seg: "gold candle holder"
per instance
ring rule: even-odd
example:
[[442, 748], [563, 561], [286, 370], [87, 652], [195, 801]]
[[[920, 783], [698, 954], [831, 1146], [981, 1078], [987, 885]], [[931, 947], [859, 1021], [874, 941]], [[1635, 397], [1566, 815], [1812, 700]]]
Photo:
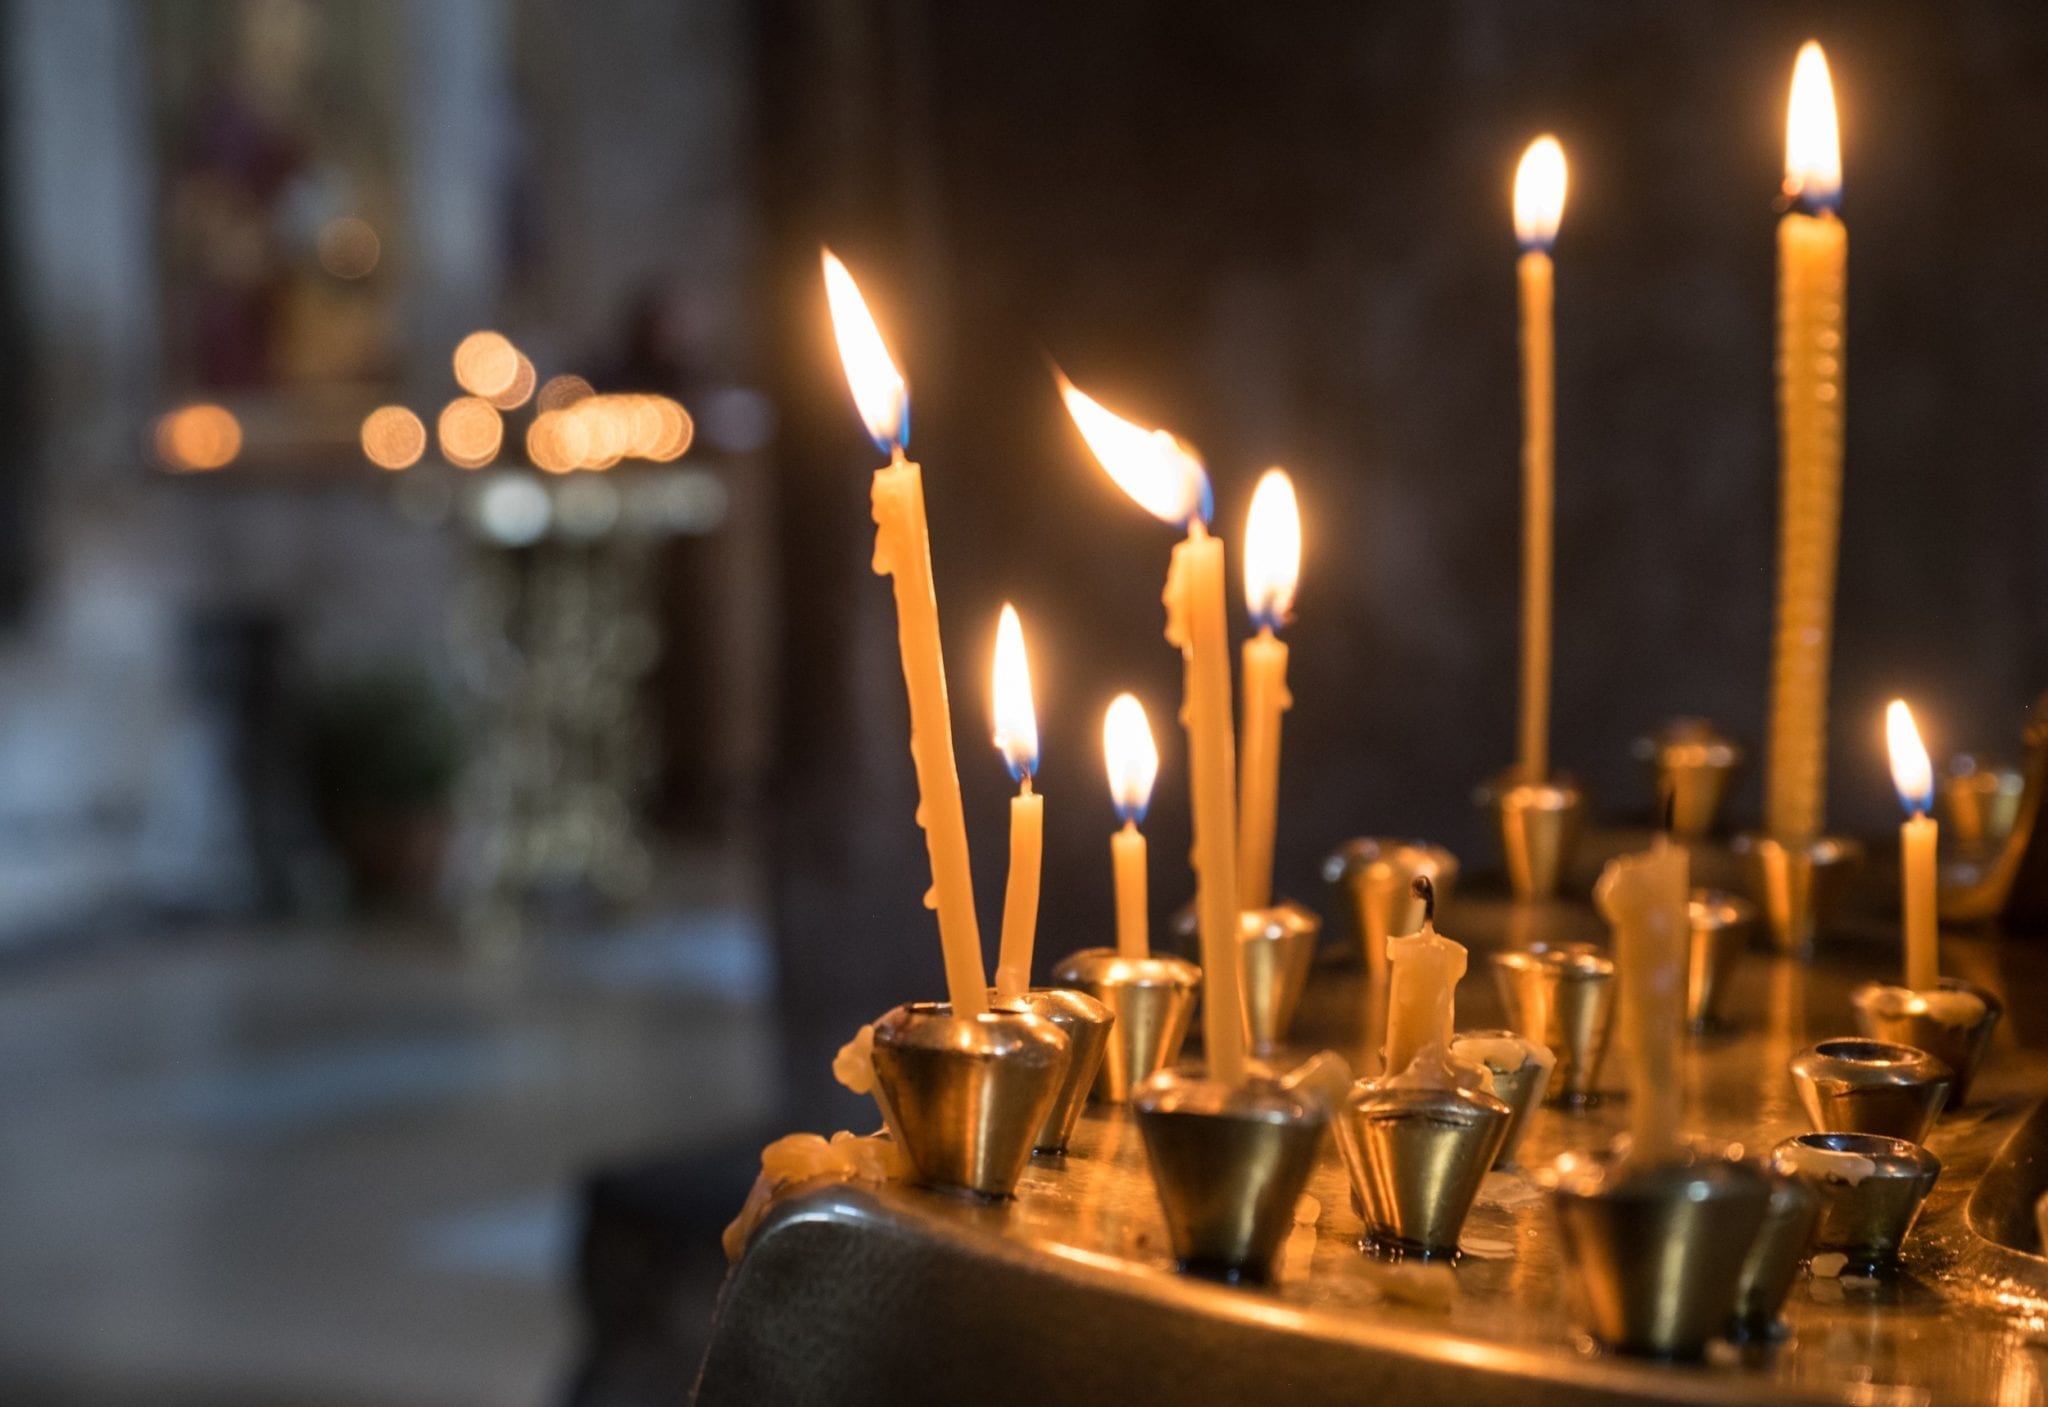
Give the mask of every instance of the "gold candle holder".
[[1162, 1070], [1146, 1080], [1132, 1100], [1177, 1263], [1183, 1271], [1233, 1281], [1270, 1281], [1273, 1263], [1292, 1226], [1294, 1209], [1314, 1163], [1327, 1117], [1321, 1099], [1261, 1076], [1235, 1088], [1179, 1070]]
[[1922, 994], [1905, 988], [1876, 983], [1864, 984], [1851, 993], [1856, 1025], [1862, 1033], [1874, 1039], [1924, 1050], [1949, 1067], [1953, 1077], [1946, 1108], [1962, 1107], [2003, 1012], [2003, 1003], [1990, 990], [1953, 978], [1942, 978], [1938, 990]]
[[1499, 829], [1505, 865], [1511, 888], [1518, 899], [1525, 901], [1555, 897], [1576, 844], [1585, 806], [1583, 793], [1574, 781], [1563, 776], [1537, 782], [1523, 779], [1511, 769], [1480, 790], [1477, 799], [1482, 808], [1493, 812]]
[[1785, 955], [1803, 958], [1810, 956], [1814, 942], [1825, 928], [1863, 857], [1860, 843], [1840, 837], [1824, 837], [1802, 843], [1790, 843], [1760, 834], [1738, 836], [1732, 845], [1748, 876], [1752, 896], [1760, 907], [1777, 950]]
[[1690, 940], [1687, 980], [1686, 1014], [1689, 1027], [1695, 1033], [1719, 1029], [1722, 1025], [1718, 1006], [1729, 974], [1742, 950], [1748, 946], [1756, 919], [1756, 907], [1739, 897], [1716, 890], [1694, 889], [1689, 900]]
[[1960, 850], [1975, 852], [1996, 850], [2016, 828], [2026, 781], [2021, 769], [2006, 761], [1964, 753], [1951, 757], [1944, 768], [1939, 790], [1943, 835], [1951, 838]]
[[1820, 1209], [1819, 1196], [1800, 1180], [1769, 1170], [1770, 1191], [1763, 1223], [1746, 1257], [1737, 1288], [1735, 1309], [1727, 1337], [1738, 1343], [1776, 1340], [1786, 1333], [1779, 1314], [1809, 1250]]
[[1450, 1046], [1453, 1061], [1486, 1070], [1493, 1095], [1509, 1107], [1511, 1119], [1492, 1163], [1493, 1168], [1512, 1168], [1514, 1156], [1534, 1113], [1543, 1101], [1556, 1062], [1549, 1047], [1510, 1030], [1482, 1030], [1457, 1033]]
[[[1067, 1037], [1070, 1047], [1070, 1059], [1052, 1105], [1032, 1142], [1034, 1154], [1063, 1155], [1106, 1056], [1115, 1016], [1106, 1005], [1083, 991], [1064, 988], [1031, 988], [1018, 1006], [1049, 1021]], [[990, 1002], [992, 1009], [999, 1004], [992, 988]]]
[[1004, 1009], [964, 1017], [955, 1015], [949, 1003], [920, 1002], [896, 1007], [874, 1024], [873, 1059], [878, 1094], [890, 1128], [924, 1185], [999, 1199], [1012, 1196], [1037, 1137], [1057, 1099], [1072, 1056], [1069, 1038], [1050, 1020], [1026, 1010]]
[[1557, 1061], [1548, 1084], [1549, 1103], [1582, 1108], [1597, 1102], [1598, 1079], [1612, 1027], [1614, 963], [1591, 944], [1572, 943], [1495, 953], [1491, 958], [1496, 984], [1511, 1027], [1548, 1045]]
[[1109, 1103], [1125, 1103], [1142, 1080], [1177, 1061], [1193, 1014], [1201, 981], [1201, 970], [1193, 963], [1175, 956], [1125, 957], [1112, 948], [1079, 950], [1062, 961], [1053, 972], [1054, 983], [1082, 992], [1103, 1004], [1113, 1018], [1092, 1090], [1093, 1097]]
[[1702, 718], [1675, 719], [1653, 734], [1637, 740], [1632, 751], [1653, 767], [1657, 797], [1666, 798], [1670, 809], [1670, 829], [1675, 838], [1698, 841], [1711, 833], [1728, 788], [1744, 761], [1743, 747]]
[[1253, 1055], [1268, 1056], [1277, 1051], [1290, 1029], [1307, 982], [1321, 930], [1321, 921], [1315, 914], [1290, 900], [1268, 908], [1243, 911], [1239, 924], [1240, 988]]
[[1324, 860], [1323, 878], [1337, 893], [1339, 910], [1349, 915], [1369, 971], [1385, 961], [1386, 939], [1419, 931], [1424, 915], [1424, 900], [1414, 892], [1413, 880], [1427, 876], [1434, 886], [1436, 903], [1440, 910], [1449, 902], [1459, 874], [1459, 861], [1445, 848], [1425, 841], [1363, 836], [1346, 842]]
[[1800, 1101], [1816, 1131], [1868, 1133], [1922, 1144], [1947, 1100], [1954, 1080], [1950, 1068], [1936, 1057], [1911, 1046], [1871, 1039], [1839, 1038], [1819, 1042], [1792, 1059], [1790, 1070]]
[[1844, 1254], [1848, 1271], [1867, 1274], [1883, 1271], [1895, 1263], [1903, 1243], [1941, 1171], [1941, 1162], [1930, 1151], [1912, 1142], [1867, 1133], [1807, 1133], [1781, 1142], [1771, 1155], [1774, 1169], [1799, 1179], [1815, 1192], [1822, 1204], [1811, 1244], [1815, 1252], [1830, 1251]]
[[1339, 1141], [1357, 1206], [1365, 1220], [1365, 1250], [1397, 1258], [1456, 1258], [1461, 1228], [1514, 1119], [1510, 1106], [1493, 1095], [1464, 1089], [1404, 1087], [1389, 1081], [1359, 1081], [1338, 1116], [1345, 1126]]

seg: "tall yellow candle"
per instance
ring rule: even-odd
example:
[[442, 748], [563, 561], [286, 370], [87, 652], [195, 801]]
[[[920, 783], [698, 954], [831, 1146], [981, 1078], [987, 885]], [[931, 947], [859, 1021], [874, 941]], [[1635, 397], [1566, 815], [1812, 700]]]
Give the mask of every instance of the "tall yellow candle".
[[1418, 933], [1387, 938], [1386, 949], [1389, 966], [1387, 1021], [1383, 1071], [1387, 1077], [1401, 1077], [1426, 1048], [1448, 1045], [1453, 1035], [1456, 986], [1467, 970], [1468, 958], [1466, 947], [1438, 933], [1433, 925], [1433, 901]]
[[1809, 41], [1798, 54], [1792, 84], [1788, 126], [1785, 192], [1792, 205], [1779, 224], [1778, 375], [1781, 475], [1779, 590], [1775, 629], [1766, 787], [1766, 826], [1773, 835], [1790, 840], [1812, 838], [1824, 828], [1828, 682], [1842, 485], [1847, 231], [1837, 212], [1841, 190], [1841, 162], [1836, 112], [1827, 65], [1819, 45]]
[[909, 701], [912, 754], [919, 788], [918, 821], [924, 830], [933, 882], [924, 902], [937, 913], [949, 998], [956, 1013], [973, 1016], [987, 1009], [986, 979], [974, 906], [968, 845], [953, 744], [920, 467], [904, 457], [908, 418], [907, 388], [849, 272], [828, 250], [823, 255], [826, 288], [841, 355], [857, 407], [877, 445], [891, 452], [891, 464], [875, 473], [871, 494], [872, 514], [877, 527], [873, 569], [892, 578], [899, 626], [899, 648]]
[[1040, 897], [1043, 839], [1043, 797], [1033, 790], [1033, 776], [1038, 764], [1038, 734], [1027, 656], [1021, 625], [1014, 607], [1006, 603], [1000, 613], [993, 668], [994, 740], [1020, 789], [1011, 806], [1010, 857], [995, 982], [998, 1001], [1014, 1002], [1028, 993]]
[[1632, 1083], [1629, 1102], [1630, 1158], [1652, 1163], [1669, 1159], [1679, 1151], [1682, 1092], [1678, 1071], [1679, 1035], [1684, 1026], [1685, 976], [1690, 937], [1688, 852], [1661, 833], [1647, 852], [1620, 856], [1608, 862], [1594, 890], [1595, 904], [1613, 929], [1621, 1040], [1629, 1058]]
[[1247, 519], [1244, 574], [1248, 609], [1257, 633], [1242, 648], [1244, 695], [1240, 765], [1237, 860], [1240, 905], [1249, 910], [1271, 905], [1282, 716], [1293, 704], [1287, 685], [1288, 647], [1277, 634], [1290, 618], [1301, 564], [1301, 527], [1295, 492], [1285, 471], [1268, 468], [1257, 485]]
[[1906, 702], [1894, 699], [1887, 708], [1887, 731], [1893, 783], [1909, 816], [1901, 827], [1902, 921], [1905, 959], [1904, 986], [1915, 991], [1933, 991], [1939, 987], [1937, 858], [1938, 824], [1930, 813], [1933, 789], [1931, 762]]
[[1131, 693], [1117, 695], [1104, 716], [1104, 751], [1113, 803], [1123, 825], [1112, 837], [1117, 947], [1120, 955], [1134, 960], [1149, 957], [1148, 846], [1139, 825], [1148, 806], [1160, 761], [1143, 706]]
[[1565, 202], [1568, 169], [1558, 139], [1547, 134], [1533, 141], [1518, 164], [1513, 194], [1514, 222], [1521, 253], [1517, 264], [1522, 375], [1523, 599], [1517, 769], [1522, 778], [1536, 782], [1548, 777], [1554, 564], [1554, 267], [1551, 253]]
[[1062, 379], [1062, 393], [1069, 412], [1097, 460], [1126, 493], [1161, 520], [1187, 526], [1188, 537], [1174, 547], [1165, 590], [1166, 638], [1183, 652], [1184, 696], [1181, 717], [1188, 739], [1196, 903], [1204, 979], [1203, 1029], [1209, 1076], [1232, 1086], [1243, 1082], [1248, 1034], [1242, 1002], [1238, 931], [1234, 744], [1222, 542], [1207, 531], [1210, 498], [1207, 474], [1193, 450], [1168, 432], [1145, 429], [1117, 417]]

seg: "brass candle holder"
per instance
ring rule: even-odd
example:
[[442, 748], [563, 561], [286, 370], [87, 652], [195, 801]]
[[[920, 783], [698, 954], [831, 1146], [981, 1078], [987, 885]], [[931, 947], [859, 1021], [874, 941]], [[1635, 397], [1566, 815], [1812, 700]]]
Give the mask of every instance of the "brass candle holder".
[[1953, 978], [1942, 978], [1936, 992], [1917, 993], [1905, 988], [1874, 983], [1861, 985], [1852, 995], [1856, 1024], [1862, 1033], [1877, 1040], [1915, 1047], [1932, 1055], [1952, 1070], [1952, 1082], [1946, 1108], [1961, 1107], [2004, 1010], [2001, 1000], [1987, 989]]
[[1524, 901], [1554, 897], [1576, 845], [1585, 806], [1584, 794], [1574, 781], [1563, 776], [1530, 782], [1511, 769], [1480, 789], [1476, 799], [1482, 808], [1492, 812], [1498, 825], [1509, 883], [1516, 897]]
[[1990, 851], [2004, 844], [2017, 822], [2025, 786], [2025, 773], [2010, 762], [1964, 753], [1951, 757], [1943, 770], [1939, 789], [1943, 830], [1961, 850], [1972, 852]]
[[1597, 1082], [1612, 1026], [1614, 963], [1591, 944], [1572, 943], [1495, 953], [1491, 960], [1496, 982], [1510, 1025], [1531, 1039], [1541, 1038], [1557, 1059], [1547, 1087], [1549, 1102], [1579, 1108], [1597, 1101]]
[[1452, 1062], [1485, 1069], [1494, 1095], [1510, 1108], [1510, 1121], [1491, 1165], [1495, 1168], [1510, 1168], [1532, 1115], [1543, 1101], [1556, 1061], [1549, 1047], [1509, 1030], [1484, 1030], [1457, 1033], [1451, 1044]]
[[1800, 1101], [1816, 1131], [1867, 1133], [1922, 1143], [1948, 1099], [1953, 1080], [1951, 1068], [1927, 1052], [1906, 1045], [1870, 1039], [1838, 1038], [1816, 1043], [1792, 1059], [1790, 1070]]
[[1269, 1078], [1256, 1078], [1236, 1088], [1176, 1069], [1158, 1071], [1141, 1085], [1132, 1100], [1177, 1263], [1185, 1271], [1233, 1281], [1270, 1281], [1273, 1263], [1292, 1226], [1293, 1211], [1314, 1164], [1327, 1117], [1322, 1099]]
[[1337, 892], [1339, 910], [1349, 915], [1369, 971], [1384, 961], [1387, 938], [1420, 930], [1425, 902], [1414, 892], [1413, 882], [1418, 876], [1431, 879], [1439, 908], [1448, 903], [1458, 877], [1459, 862], [1446, 848], [1423, 841], [1363, 836], [1346, 842], [1324, 860], [1323, 879]]
[[[1052, 1105], [1033, 1140], [1033, 1153], [1049, 1155], [1064, 1154], [1107, 1052], [1116, 1017], [1105, 1004], [1080, 990], [1056, 988], [1032, 988], [1021, 1001], [1021, 1008], [1053, 1023], [1069, 1040], [1070, 1059]], [[995, 1005], [995, 995], [991, 991], [991, 1006]]]
[[1114, 949], [1100, 948], [1078, 951], [1060, 962], [1052, 977], [1057, 985], [1083, 992], [1103, 1005], [1113, 1018], [1092, 1090], [1093, 1097], [1111, 1103], [1125, 1103], [1142, 1080], [1177, 1061], [1194, 1011], [1201, 980], [1201, 970], [1193, 963], [1175, 956], [1124, 957]]
[[1711, 833], [1728, 788], [1745, 760], [1742, 747], [1705, 718], [1682, 718], [1669, 722], [1653, 734], [1637, 740], [1632, 751], [1654, 769], [1656, 796], [1669, 799], [1670, 829], [1675, 838], [1697, 841]]
[[1756, 908], [1742, 898], [1719, 890], [1699, 889], [1692, 892], [1689, 903], [1690, 939], [1687, 973], [1686, 1014], [1689, 1028], [1696, 1033], [1719, 1029], [1723, 1025], [1718, 1005], [1739, 954], [1748, 946], [1756, 919]]
[[1752, 895], [1761, 909], [1776, 949], [1783, 955], [1809, 957], [1814, 943], [1832, 916], [1864, 854], [1860, 843], [1842, 837], [1823, 837], [1804, 842], [1789, 842], [1756, 833], [1737, 837], [1732, 845], [1747, 873]]
[[1727, 1337], [1738, 1343], [1775, 1340], [1786, 1333], [1779, 1314], [1809, 1250], [1820, 1209], [1819, 1195], [1799, 1180], [1771, 1170], [1767, 1172], [1770, 1190], [1763, 1223], [1745, 1260], [1737, 1287], [1735, 1307]]
[[1928, 1149], [1908, 1141], [1866, 1133], [1808, 1133], [1782, 1141], [1772, 1153], [1773, 1168], [1806, 1183], [1820, 1199], [1820, 1213], [1811, 1244], [1814, 1252], [1837, 1251], [1846, 1257], [1845, 1269], [1864, 1274], [1880, 1272], [1896, 1262], [1898, 1254], [1940, 1172], [1941, 1162]]
[[1268, 908], [1244, 911], [1240, 916], [1239, 945], [1242, 1001], [1253, 1054], [1263, 1056], [1273, 1054], [1284, 1041], [1298, 1009], [1314, 958], [1322, 922], [1313, 912], [1289, 900]]
[[1025, 1009], [999, 1009], [968, 1017], [955, 1016], [949, 1003], [919, 1002], [895, 1007], [873, 1025], [873, 1061], [878, 1093], [888, 1123], [923, 1184], [999, 1199], [1013, 1195], [1034, 1143], [1058, 1097], [1071, 1060], [1071, 1041], [1051, 1020]]
[[1456, 1258], [1459, 1234], [1488, 1169], [1492, 1166], [1514, 1118], [1509, 1105], [1490, 1094], [1465, 1089], [1404, 1086], [1396, 1081], [1364, 1080], [1355, 1085], [1338, 1116], [1345, 1128], [1339, 1140], [1357, 1207], [1365, 1222], [1364, 1249], [1396, 1258]]
[[1751, 1162], [1696, 1148], [1679, 1159], [1642, 1166], [1613, 1150], [1598, 1154], [1568, 1153], [1551, 1166], [1545, 1178], [1564, 1247], [1565, 1261], [1599, 1342], [1618, 1352], [1668, 1359], [1696, 1359], [1733, 1318], [1743, 1275], [1767, 1217], [1772, 1188], [1763, 1170]]

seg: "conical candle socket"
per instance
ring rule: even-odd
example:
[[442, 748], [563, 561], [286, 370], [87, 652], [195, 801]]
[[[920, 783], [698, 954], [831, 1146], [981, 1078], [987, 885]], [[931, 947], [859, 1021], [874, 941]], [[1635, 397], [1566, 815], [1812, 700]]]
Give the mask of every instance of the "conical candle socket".
[[1610, 1151], [1602, 1154], [1567, 1153], [1546, 1174], [1568, 1273], [1576, 1283], [1595, 1338], [1616, 1351], [1659, 1358], [1694, 1359], [1730, 1324], [1746, 1262], [1765, 1221], [1771, 1192], [1765, 1173], [1754, 1164], [1701, 1152], [1642, 1168]]
[[1424, 900], [1414, 892], [1413, 882], [1418, 876], [1431, 878], [1439, 910], [1450, 901], [1460, 866], [1448, 849], [1422, 841], [1367, 836], [1346, 842], [1324, 861], [1323, 876], [1336, 892], [1339, 911], [1348, 914], [1368, 970], [1384, 962], [1387, 939], [1419, 931], [1424, 913]]
[[1125, 958], [1114, 949], [1100, 948], [1078, 951], [1060, 962], [1053, 975], [1054, 984], [1086, 993], [1107, 1008], [1113, 1018], [1092, 1092], [1095, 1099], [1123, 1104], [1142, 1080], [1177, 1060], [1194, 1011], [1201, 980], [1200, 968], [1183, 958], [1168, 956]]
[[1909, 1046], [1925, 1051], [1949, 1067], [1953, 1077], [1946, 1108], [1962, 1107], [2003, 1012], [2002, 1000], [1987, 989], [1953, 978], [1942, 978], [1937, 991], [1923, 993], [1885, 984], [1864, 984], [1852, 994], [1856, 1025], [1862, 1033], [1874, 1039]]
[[1769, 1171], [1770, 1192], [1764, 1220], [1744, 1262], [1728, 1337], [1737, 1342], [1767, 1341], [1781, 1337], [1785, 1331], [1778, 1315], [1808, 1253], [1821, 1205], [1814, 1191], [1796, 1178]]
[[1315, 1161], [1327, 1117], [1321, 1100], [1269, 1078], [1255, 1078], [1238, 1088], [1176, 1070], [1162, 1070], [1141, 1084], [1132, 1101], [1177, 1262], [1184, 1271], [1235, 1281], [1265, 1282], [1271, 1278], [1273, 1262], [1292, 1227], [1294, 1209]]
[[1491, 957], [1495, 979], [1510, 1025], [1525, 1036], [1545, 1042], [1557, 1059], [1547, 1088], [1550, 1103], [1586, 1107], [1597, 1100], [1597, 1083], [1612, 1024], [1614, 963], [1592, 945], [1573, 943], [1496, 953]]
[[1954, 1080], [1949, 1066], [1926, 1052], [1907, 1045], [1870, 1039], [1838, 1038], [1817, 1043], [1792, 1059], [1790, 1070], [1800, 1101], [1816, 1131], [1868, 1133], [1922, 1144], [1945, 1104]]
[[1814, 1252], [1839, 1252], [1846, 1257], [1846, 1269], [1860, 1273], [1876, 1272], [1893, 1264], [1940, 1172], [1940, 1160], [1924, 1147], [1904, 1140], [1859, 1133], [1809, 1133], [1782, 1141], [1773, 1152], [1772, 1165], [1778, 1172], [1800, 1179], [1819, 1196], [1821, 1207], [1811, 1245]]
[[1740, 769], [1744, 754], [1740, 745], [1724, 735], [1708, 720], [1697, 718], [1675, 719], [1651, 736], [1636, 740], [1635, 754], [1651, 764], [1655, 773], [1656, 796], [1669, 800], [1671, 830], [1675, 837], [1694, 841], [1710, 834], [1730, 783]]
[[1958, 848], [1966, 852], [1984, 853], [2002, 846], [2017, 822], [2025, 787], [2025, 773], [2011, 763], [1965, 753], [1952, 757], [1944, 768], [1940, 783], [1943, 835], [1952, 835]]
[[[1109, 1007], [1081, 990], [1056, 988], [1031, 988], [1021, 1003], [1022, 1008], [1051, 1022], [1069, 1039], [1070, 1058], [1055, 1100], [1033, 1141], [1033, 1153], [1052, 1155], [1063, 1154], [1105, 1058], [1115, 1018]], [[991, 1006], [997, 1005], [995, 995], [991, 992]]]
[[1270, 908], [1244, 911], [1240, 916], [1239, 941], [1242, 1002], [1253, 1054], [1264, 1056], [1275, 1052], [1287, 1036], [1303, 995], [1321, 930], [1321, 919], [1299, 904], [1285, 901]]
[[1365, 1224], [1366, 1248], [1394, 1256], [1455, 1257], [1462, 1226], [1513, 1120], [1509, 1105], [1490, 1094], [1460, 1089], [1413, 1087], [1372, 1080], [1357, 1083], [1340, 1116], [1346, 1127], [1340, 1145]]
[[1755, 907], [1742, 898], [1716, 890], [1693, 890], [1689, 904], [1690, 934], [1686, 1008], [1688, 1025], [1695, 1033], [1721, 1028], [1720, 1003], [1739, 953], [1748, 946], [1756, 917]]
[[1513, 1167], [1514, 1155], [1528, 1127], [1529, 1121], [1543, 1101], [1556, 1061], [1548, 1046], [1507, 1030], [1458, 1032], [1451, 1044], [1452, 1061], [1485, 1069], [1493, 1095], [1509, 1107], [1511, 1119], [1491, 1165], [1496, 1168]]
[[1523, 901], [1555, 897], [1575, 847], [1584, 810], [1584, 795], [1574, 781], [1560, 777], [1543, 781], [1526, 781], [1510, 771], [1480, 790], [1479, 803], [1494, 813], [1499, 829], [1506, 871], [1515, 896]]
[[1069, 1038], [1052, 1022], [1027, 1010], [994, 1010], [971, 1017], [955, 1016], [947, 1003], [912, 1003], [893, 1009], [874, 1024], [873, 1059], [878, 1092], [892, 1132], [897, 1136], [923, 1185], [964, 1190], [996, 1199], [1012, 1195], [1037, 1137], [1057, 1099], [1072, 1056]]
[[1754, 899], [1760, 907], [1775, 948], [1784, 956], [1810, 957], [1815, 939], [1826, 927], [1862, 858], [1862, 847], [1856, 841], [1828, 836], [1803, 843], [1788, 843], [1772, 837], [1752, 834], [1737, 837], [1732, 848], [1742, 861]]

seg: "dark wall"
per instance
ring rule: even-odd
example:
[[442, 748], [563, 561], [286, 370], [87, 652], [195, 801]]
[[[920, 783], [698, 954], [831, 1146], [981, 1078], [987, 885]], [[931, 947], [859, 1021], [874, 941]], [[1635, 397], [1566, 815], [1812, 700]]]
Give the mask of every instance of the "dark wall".
[[[1865, 832], [1893, 821], [1878, 716], [1893, 692], [1913, 698], [1936, 748], [2012, 745], [2022, 708], [2048, 679], [2044, 378], [2048, 343], [2048, 10], [2028, 4], [1293, 3], [868, 3], [778, 0], [763, 13], [764, 133], [785, 408], [787, 652], [778, 856], [784, 969], [800, 1082], [829, 1031], [941, 984], [935, 938], [925, 915], [887, 583], [867, 575], [866, 449], [834, 365], [816, 280], [816, 245], [829, 239], [865, 279], [912, 378], [971, 828], [991, 947], [1002, 882], [1007, 778], [987, 741], [987, 656], [999, 601], [1016, 600], [1036, 653], [1049, 845], [1041, 956], [1104, 939], [1110, 911], [1100, 713], [1117, 689], [1134, 688], [1150, 707], [1166, 759], [1151, 826], [1159, 907], [1186, 897], [1185, 765], [1173, 714], [1179, 675], [1156, 600], [1173, 534], [1127, 504], [1085, 457], [1053, 394], [1048, 356], [1115, 407], [1176, 429], [1207, 452], [1234, 558], [1252, 480], [1270, 462], [1294, 472], [1307, 523], [1277, 875], [1282, 890], [1317, 901], [1316, 860], [1343, 835], [1420, 833], [1484, 858], [1471, 787], [1511, 757], [1519, 513], [1510, 174], [1528, 138], [1554, 129], [1570, 157], [1572, 190], [1559, 250], [1556, 756], [1611, 814], [1647, 808], [1629, 739], [1675, 713], [1702, 712], [1754, 743], [1765, 712], [1776, 480], [1771, 348], [1774, 212], [1791, 57], [1809, 35], [1826, 44], [1841, 98], [1851, 247], [1848, 465], [1835, 676], [1832, 820]], [[1753, 772], [1734, 801], [1740, 819], [1758, 805]]]

